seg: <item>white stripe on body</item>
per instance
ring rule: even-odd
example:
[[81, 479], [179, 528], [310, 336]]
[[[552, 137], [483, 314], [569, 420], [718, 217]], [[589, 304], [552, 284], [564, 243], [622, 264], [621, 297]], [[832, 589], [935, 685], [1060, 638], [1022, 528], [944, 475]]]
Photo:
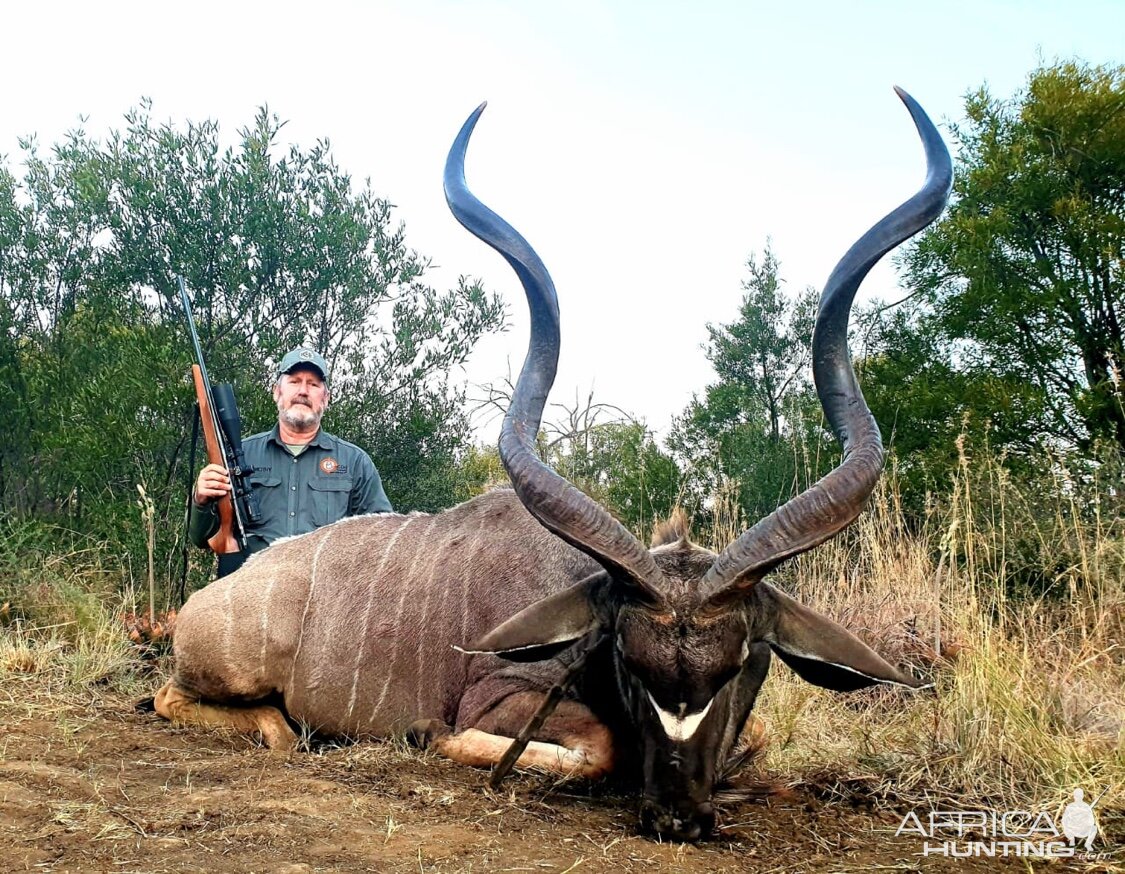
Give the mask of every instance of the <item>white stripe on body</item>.
[[[479, 548], [481, 534], [487, 520], [482, 516], [472, 540], [467, 544], [456, 566], [463, 571], [472, 565], [472, 559]], [[467, 573], [461, 572], [462, 594], [461, 639], [467, 634], [467, 621], [468, 605], [466, 587]], [[444, 677], [450, 677], [450, 666], [449, 651], [444, 646], [437, 649], [438, 675]], [[443, 628], [448, 622], [447, 602], [449, 585], [442, 585], [441, 602], [438, 615], [442, 618]], [[420, 718], [424, 717], [433, 718], [439, 717], [444, 718], [444, 714], [423, 713], [422, 684], [419, 685], [416, 703], [416, 715]], [[441, 553], [441, 565], [450, 568], [452, 557], [444, 543], [442, 548], [436, 551]], [[419, 645], [418, 676], [421, 678], [426, 657], [426, 647]], [[433, 584], [433, 573], [431, 572], [430, 585], [427, 589], [427, 601], [424, 607], [420, 627], [426, 629], [429, 591]]]
[[260, 625], [261, 639], [259, 677], [264, 680], [266, 676], [267, 658], [267, 648], [269, 624], [269, 609], [272, 593], [276, 583], [277, 577], [276, 573], [271, 576], [264, 593]]
[[287, 688], [294, 689], [294, 678], [301, 651], [309, 613], [316, 585], [317, 566], [321, 552], [330, 539], [332, 530], [329, 526], [320, 530], [324, 531], [324, 535], [314, 553], [310, 571], [310, 581], [304, 610], [302, 616], [297, 645], [293, 658]]
[[[419, 534], [418, 549], [402, 578], [400, 596], [391, 628], [398, 628], [401, 624], [407, 596], [411, 593], [412, 584], [416, 578], [415, 566], [430, 541], [430, 536], [440, 517], [436, 515], [430, 518], [430, 524], [424, 535]], [[384, 683], [367, 721], [369, 725], [373, 723], [387, 696], [404, 638], [400, 635], [395, 635], [390, 657], [386, 666]], [[431, 564], [430, 571], [431, 576], [436, 562], [436, 550], [430, 549], [429, 552]]]
[[421, 634], [417, 647], [418, 653], [418, 662], [416, 676], [419, 680], [416, 684], [416, 697], [415, 716], [419, 718], [432, 715], [423, 713], [423, 703], [422, 699], [424, 683], [420, 681], [424, 675], [426, 657], [427, 621], [430, 597], [435, 572], [438, 565], [436, 555], [444, 551], [444, 549], [435, 545], [431, 545], [432, 552], [435, 556], [431, 566], [423, 597], [421, 617], [418, 624]]
[[[358, 690], [358, 682], [368, 640], [369, 625], [373, 602], [378, 594], [378, 590], [370, 592], [366, 601], [363, 614], [361, 637], [353, 667], [353, 680], [347, 709], [344, 720], [344, 724], [350, 724], [357, 698]], [[401, 517], [400, 524], [388, 541], [372, 575], [373, 580], [378, 580], [387, 561], [398, 539], [402, 533], [412, 522], [421, 517], [417, 516]], [[360, 726], [357, 722], [356, 728], [357, 732]]]
[[[467, 620], [469, 612], [469, 574], [461, 573], [461, 592], [462, 600], [460, 644], [464, 646], [468, 643], [467, 639], [468, 633]], [[465, 568], [472, 566], [471, 558], [475, 558], [481, 547], [481, 542], [488, 519], [482, 515], [473, 543], [473, 549], [464, 563]]]
[[231, 650], [233, 635], [233, 620], [232, 597], [233, 584], [232, 577], [228, 576], [223, 596], [223, 604], [224, 622], [222, 638], [222, 642], [224, 657], [224, 664], [231, 665]]

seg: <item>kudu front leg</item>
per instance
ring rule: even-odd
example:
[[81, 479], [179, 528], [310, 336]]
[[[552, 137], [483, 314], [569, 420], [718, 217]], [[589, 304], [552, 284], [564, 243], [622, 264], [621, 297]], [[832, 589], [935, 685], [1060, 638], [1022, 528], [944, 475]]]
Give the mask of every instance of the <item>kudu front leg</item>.
[[244, 734], [260, 734], [263, 743], [273, 751], [290, 752], [297, 746], [297, 737], [281, 712], [276, 707], [265, 705], [243, 707], [206, 703], [177, 685], [174, 680], [169, 680], [157, 693], [154, 699], [154, 707], [158, 714], [173, 723], [229, 728]]
[[[516, 767], [540, 770], [563, 777], [600, 778], [612, 770], [614, 762], [613, 740], [610, 731], [583, 705], [571, 700], [561, 701], [516, 762]], [[537, 710], [544, 696], [536, 692], [521, 692], [508, 696], [470, 727], [456, 733], [438, 720], [420, 720], [411, 726], [408, 736], [417, 745], [434, 751], [456, 762], [476, 767], [493, 767], [501, 760], [518, 732]]]

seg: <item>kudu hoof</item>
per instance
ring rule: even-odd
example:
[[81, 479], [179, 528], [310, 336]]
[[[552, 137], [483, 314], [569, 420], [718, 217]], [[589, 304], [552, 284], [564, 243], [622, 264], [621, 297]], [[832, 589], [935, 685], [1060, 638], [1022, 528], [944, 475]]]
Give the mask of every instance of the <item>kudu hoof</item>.
[[420, 719], [411, 724], [406, 733], [406, 738], [409, 743], [420, 749], [428, 749], [435, 741], [452, 733], [450, 726], [438, 719]]

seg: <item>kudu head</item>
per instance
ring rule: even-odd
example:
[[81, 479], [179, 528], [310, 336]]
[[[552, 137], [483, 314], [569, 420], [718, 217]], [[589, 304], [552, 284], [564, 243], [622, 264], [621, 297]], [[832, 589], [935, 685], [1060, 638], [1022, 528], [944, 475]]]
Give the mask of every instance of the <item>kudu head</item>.
[[543, 263], [522, 236], [469, 192], [464, 179], [464, 159], [470, 135], [484, 107], [471, 114], [453, 144], [445, 169], [445, 193], [452, 212], [468, 230], [498, 251], [515, 270], [525, 290], [531, 313], [531, 343], [501, 430], [500, 456], [523, 506], [547, 529], [596, 560], [604, 571], [527, 607], [470, 646], [511, 659], [536, 660], [604, 637], [612, 642], [614, 668], [623, 711], [636, 728], [644, 785], [642, 825], [669, 838], [693, 840], [709, 833], [714, 821], [711, 799], [719, 765], [734, 746], [765, 671], [767, 646], [807, 681], [838, 691], [885, 683], [917, 688], [919, 683], [890, 664], [844, 628], [761, 581], [776, 565], [833, 537], [856, 519], [880, 476], [883, 457], [880, 432], [857, 384], [846, 342], [850, 307], [861, 280], [883, 255], [937, 218], [948, 199], [952, 177], [950, 156], [932, 122], [910, 95], [896, 89], [912, 116], [924, 146], [929, 173], [921, 190], [874, 226], [847, 252], [828, 280], [821, 299], [812, 342], [814, 380], [828, 423], [843, 445], [843, 460], [833, 471], [750, 528], [718, 555], [688, 542], [684, 531], [649, 550], [599, 505], [539, 460], [533, 446], [554, 375], [560, 346], [557, 294]]

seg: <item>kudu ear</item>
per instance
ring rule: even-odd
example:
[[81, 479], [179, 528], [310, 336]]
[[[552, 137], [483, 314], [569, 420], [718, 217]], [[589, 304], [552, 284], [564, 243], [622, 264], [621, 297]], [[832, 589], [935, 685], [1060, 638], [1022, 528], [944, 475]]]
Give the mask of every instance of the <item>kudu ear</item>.
[[600, 621], [595, 605], [599, 595], [611, 580], [607, 572], [599, 571], [563, 591], [534, 602], [461, 651], [468, 653], [492, 653], [509, 660], [524, 662], [539, 661], [552, 657], [597, 628]]
[[837, 691], [850, 691], [881, 683], [899, 685], [917, 689], [928, 686], [894, 667], [844, 627], [798, 602], [765, 583], [758, 583], [754, 589], [763, 607], [763, 619], [768, 630], [762, 637], [780, 658], [803, 679], [812, 684]]

